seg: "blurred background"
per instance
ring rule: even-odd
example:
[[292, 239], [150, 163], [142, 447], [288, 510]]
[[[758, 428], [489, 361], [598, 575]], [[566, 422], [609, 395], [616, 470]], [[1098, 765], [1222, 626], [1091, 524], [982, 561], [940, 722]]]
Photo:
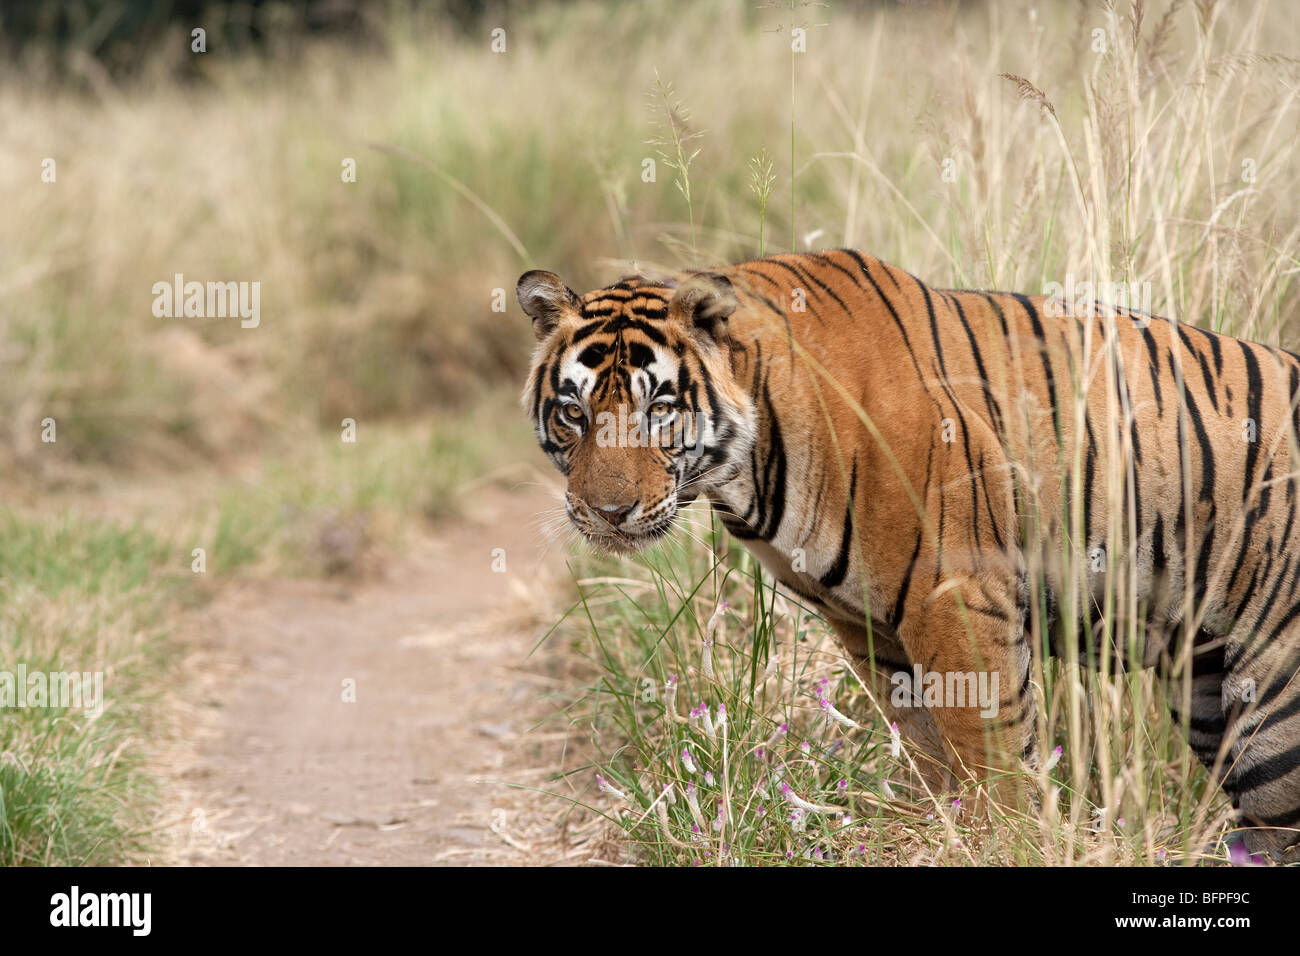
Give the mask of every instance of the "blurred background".
[[[1113, 36], [1105, 4], [723, 3], [712, 4], [239, 2], [65, 2], [6, 2], [0, 21], [5, 66], [0, 98], [3, 292], [2, 452], [8, 465], [44, 471], [72, 462], [134, 469], [169, 468], [283, 447], [288, 429], [335, 428], [344, 416], [371, 423], [464, 408], [494, 386], [520, 383], [531, 344], [518, 313], [492, 311], [526, 267], [554, 268], [579, 290], [609, 281], [627, 261], [698, 266], [792, 248], [858, 245], [937, 283], [1037, 290], [1092, 254], [1117, 279], [1156, 279], [1154, 308], [1189, 316], [1244, 313], [1265, 338], [1294, 310], [1294, 282], [1268, 272], [1294, 237], [1295, 29], [1278, 5], [1177, 4], [1119, 15]], [[263, 319], [256, 331], [220, 319], [158, 320], [151, 311], [153, 284], [179, 273], [198, 280], [260, 281]], [[1073, 155], [1062, 155], [1054, 121], [999, 73], [1021, 75], [1049, 99]], [[1167, 181], [1123, 180], [1118, 168], [1135, 154]], [[762, 239], [754, 176], [758, 164], [772, 176]], [[57, 448], [35, 450], [42, 417], [59, 421]], [[807, 53], [792, 54], [790, 29], [805, 28]], [[1211, 287], [1191, 269], [1215, 256]], [[40, 181], [45, 157], [57, 161], [57, 183]], [[1174, 91], [1182, 97], [1161, 114], [1148, 106]], [[206, 53], [192, 53], [194, 28], [205, 30]], [[1242, 181], [1244, 159], [1253, 159], [1256, 179]], [[357, 182], [341, 181], [350, 159]]]
[[[0, 740], [17, 759], [0, 764], [0, 862], [115, 861], [147, 845], [163, 771], [120, 743], [158, 731], [160, 674], [173, 673], [176, 614], [213, 597], [216, 574], [361, 576], [375, 548], [395, 551], [464, 509], [465, 492], [529, 459], [530, 437], [516, 402], [534, 340], [512, 294], [521, 271], [546, 267], [583, 292], [640, 265], [693, 268], [793, 249], [858, 246], [935, 284], [1037, 292], [1068, 275], [1150, 283], [1154, 311], [1268, 343], [1297, 347], [1300, 29], [1287, 3], [905, 2], [478, 2], [6, 0], [0, 7], [0, 641], [14, 661], [91, 655], [118, 676], [122, 703], [85, 734], [71, 734], [53, 717], [6, 722]], [[185, 280], [260, 283], [261, 321], [154, 315], [154, 284]], [[208, 574], [196, 593], [191, 565], [194, 542], [204, 541]], [[357, 445], [340, 442], [345, 418], [356, 423]]]

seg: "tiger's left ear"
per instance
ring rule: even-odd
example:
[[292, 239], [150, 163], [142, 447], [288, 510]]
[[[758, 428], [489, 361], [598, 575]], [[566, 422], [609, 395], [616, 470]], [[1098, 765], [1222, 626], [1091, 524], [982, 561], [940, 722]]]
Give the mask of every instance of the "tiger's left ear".
[[553, 273], [542, 270], [533, 270], [523, 274], [518, 281], [516, 291], [518, 300], [524, 312], [531, 318], [535, 335], [539, 341], [550, 335], [555, 329], [566, 311], [577, 311], [580, 298]]
[[688, 327], [715, 343], [721, 343], [726, 335], [727, 321], [739, 305], [731, 280], [719, 273], [698, 273], [689, 278], [676, 292], [669, 304], [669, 314], [676, 317]]

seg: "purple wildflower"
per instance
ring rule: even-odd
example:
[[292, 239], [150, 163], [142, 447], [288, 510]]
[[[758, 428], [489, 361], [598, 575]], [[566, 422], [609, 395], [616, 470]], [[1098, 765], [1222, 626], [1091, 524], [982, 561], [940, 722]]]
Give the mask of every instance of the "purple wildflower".
[[694, 774], [699, 772], [688, 749], [684, 747], [681, 752], [681, 760], [683, 765], [689, 773]]

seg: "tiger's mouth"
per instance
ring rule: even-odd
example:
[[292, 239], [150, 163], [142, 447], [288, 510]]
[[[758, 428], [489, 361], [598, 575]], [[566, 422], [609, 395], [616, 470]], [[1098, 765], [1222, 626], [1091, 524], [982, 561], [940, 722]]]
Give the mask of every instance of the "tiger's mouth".
[[643, 531], [632, 532], [609, 529], [603, 532], [586, 529], [581, 529], [588, 542], [598, 549], [622, 556], [632, 555], [664, 539], [671, 531], [675, 518], [668, 518]]
[[679, 503], [673, 501], [663, 514], [644, 524], [616, 527], [585, 505], [570, 496], [566, 496], [566, 506], [572, 523], [592, 547], [598, 550], [622, 556], [634, 554], [662, 540], [670, 533], [677, 518]]

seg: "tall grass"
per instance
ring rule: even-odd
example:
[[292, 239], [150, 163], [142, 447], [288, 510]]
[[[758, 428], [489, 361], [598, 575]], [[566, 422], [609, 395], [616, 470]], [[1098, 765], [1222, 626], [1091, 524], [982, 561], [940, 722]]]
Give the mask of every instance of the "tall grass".
[[[361, 489], [383, 487], [384, 473], [340, 463], [335, 431], [347, 416], [365, 433], [383, 419], [420, 416], [521, 378], [532, 342], [525, 320], [493, 309], [525, 267], [555, 268], [577, 289], [601, 285], [636, 262], [695, 267], [748, 258], [788, 231], [791, 245], [862, 247], [937, 285], [1037, 291], [1068, 276], [1152, 284], [1154, 311], [1259, 341], [1295, 346], [1299, 160], [1291, 142], [1297, 119], [1297, 23], [1281, 3], [1051, 6], [992, 2], [918, 9], [834, 4], [540, 4], [501, 15], [509, 46], [501, 55], [416, 13], [393, 20], [386, 48], [372, 53], [304, 41], [297, 63], [210, 51], [184, 86], [146, 63], [131, 86], [59, 91], [7, 70], [0, 88], [0, 402], [0, 462], [4, 485], [68, 481], [69, 464], [171, 469], [261, 453], [287, 463], [270, 481], [306, 501], [305, 514], [353, 513], [367, 492], [306, 490], [294, 476], [352, 474]], [[1222, 805], [1163, 714], [1150, 674], [1108, 679], [1075, 664], [1043, 671], [1042, 753], [1063, 747], [1041, 816], [1012, 822], [1013, 840], [980, 840], [937, 799], [905, 811], [882, 793], [908, 767], [813, 621], [779, 612], [751, 563], [708, 532], [707, 548], [683, 542], [633, 573], [638, 585], [584, 584], [591, 616], [572, 633], [587, 646], [600, 682], [573, 714], [599, 734], [602, 773], [627, 795], [628, 832], [659, 861], [742, 859], [824, 858], [877, 860], [1145, 861], [1194, 852], [1223, 829]], [[155, 319], [151, 287], [180, 271], [189, 279], [262, 282], [263, 318], [256, 330], [225, 319]], [[658, 74], [704, 132], [691, 142], [687, 197], [669, 176], [641, 180], [656, 135], [643, 106]], [[315, 541], [314, 520], [279, 522], [278, 494], [233, 491], [223, 510], [234, 565], [258, 561], [255, 539]], [[726, 740], [675, 720], [662, 705], [666, 675], [679, 676], [678, 703], [728, 705]], [[693, 742], [715, 781], [724, 780], [724, 823], [717, 833], [701, 775], [682, 770], [679, 751]], [[876, 821], [875, 837], [820, 811], [790, 822], [781, 782], [802, 800]], [[724, 598], [714, 682], [704, 682], [694, 640]], [[387, 491], [407, 510], [429, 507], [408, 474]], [[815, 691], [860, 725], [826, 724]], [[643, 677], [656, 679], [660, 711], [640, 701]], [[673, 783], [666, 829], [652, 804]], [[754, 822], [753, 786], [763, 784], [766, 822]], [[808, 29], [806, 54], [791, 49], [791, 25]], [[202, 495], [183, 516], [186, 526], [206, 520]], [[58, 443], [38, 440], [46, 416], [58, 421]], [[771, 676], [763, 650], [790, 644]], [[695, 781], [703, 825], [688, 805], [685, 781]], [[42, 158], [57, 160], [57, 182], [40, 182]], [[357, 160], [357, 183], [341, 181], [346, 159]], [[394, 443], [374, 461], [401, 459]]]
[[[526, 349], [493, 305], [493, 289], [509, 286], [519, 266], [511, 245], [477, 250], [465, 237], [492, 221], [429, 169], [428, 159], [458, 182], [478, 166], [477, 122], [442, 85], [419, 41], [450, 52], [453, 34], [431, 24], [413, 38], [395, 21], [390, 55], [357, 57], [345, 46], [303, 46], [301, 61], [214, 50], [183, 83], [173, 78], [174, 50], [142, 51], [140, 78], [120, 87], [100, 75], [86, 92], [42, 72], [0, 67], [0, 346], [0, 483], [14, 512], [0, 517], [0, 671], [103, 671], [107, 711], [94, 721], [56, 707], [5, 708], [0, 724], [0, 864], [108, 864], [143, 860], [151, 850], [158, 744], [175, 731], [167, 698], [186, 692], [172, 635], [181, 614], [239, 573], [364, 575], [375, 557], [412, 530], [456, 510], [460, 488], [507, 461], [519, 446], [493, 427], [514, 404], [496, 401], [500, 383], [518, 373]], [[245, 330], [236, 319], [167, 319], [153, 315], [153, 285], [180, 272], [190, 280], [261, 282], [262, 324]], [[414, 135], [444, 106], [449, 112], [435, 127], [441, 151]], [[341, 178], [347, 158], [357, 160], [357, 183]], [[341, 440], [344, 418], [355, 422], [356, 443]], [[403, 144], [425, 150], [415, 160], [401, 154]], [[201, 547], [204, 573], [191, 570]]]
[[[754, 255], [761, 223], [797, 244], [860, 246], [939, 284], [1036, 290], [1067, 272], [1154, 282], [1156, 309], [1264, 340], [1282, 335], [1294, 309], [1296, 158], [1289, 146], [1296, 101], [1295, 26], [1277, 4], [1183, 4], [1169, 17], [1081, 4], [1073, 11], [998, 3], [920, 10], [837, 5], [571, 4], [503, 13], [508, 49], [499, 54], [416, 13], [394, 21], [386, 49], [364, 53], [305, 41], [296, 63], [211, 51], [185, 86], [166, 79], [169, 52], [127, 87], [100, 84], [91, 95], [42, 86], [11, 72], [0, 85], [1, 339], [4, 456], [31, 469], [57, 459], [164, 463], [258, 447], [293, 425], [415, 414], [522, 375], [530, 345], [517, 323], [493, 308], [524, 267], [557, 266], [575, 288], [609, 280], [613, 259], [698, 267]], [[257, 330], [219, 319], [155, 319], [151, 286], [180, 272], [195, 280], [261, 281], [264, 319]], [[685, 215], [675, 176], [641, 179], [656, 136], [643, 107], [657, 72], [698, 124]], [[745, 156], [779, 155], [771, 205], [751, 203]], [[1053, 107], [1019, 99], [1003, 73], [1025, 78]], [[39, 421], [59, 420], [61, 444], [39, 449]], [[791, 50], [791, 23], [807, 29], [807, 53]], [[41, 182], [43, 158], [57, 161], [57, 182]], [[342, 162], [357, 160], [357, 183], [342, 182]], [[1092, 30], [1104, 30], [1106, 53], [1092, 53]]]
[[[591, 683], [564, 713], [575, 730], [590, 736], [599, 755], [589, 772], [593, 803], [624, 831], [638, 860], [658, 865], [832, 863], [875, 865], [1144, 865], [1223, 858], [1216, 841], [1228, 828], [1231, 809], [1203, 771], [1186, 763], [1187, 744], [1148, 673], [1109, 679], [1059, 665], [1038, 671], [1037, 686], [1046, 687], [1044, 770], [1024, 777], [1043, 797], [1036, 813], [994, 805], [992, 826], [983, 814], [969, 812], [980, 796], [969, 783], [952, 792], [927, 789], [918, 771], [926, 758], [884, 718], [884, 704], [859, 683], [830, 632], [811, 611], [773, 591], [770, 578], [697, 512], [688, 519], [714, 549], [701, 548], [686, 535], [639, 560], [636, 568], [590, 558], [578, 564], [579, 601], [556, 630], [585, 650]], [[1063, 718], [1062, 698], [1082, 690], [1114, 700], [1105, 719], [1073, 730]], [[1126, 755], [1116, 766], [1108, 762], [1113, 753]]]
[[[1300, 63], [1281, 53], [1296, 30], [1268, 5], [1174, 4], [1149, 15], [1144, 5], [1079, 7], [1078, 19], [1000, 4], [923, 14], [882, 12], [865, 21], [844, 16], [822, 37], [825, 53], [794, 64], [818, 85], [820, 111], [802, 105], [794, 117], [810, 158], [793, 173], [800, 231], [823, 230], [818, 246], [852, 241], [938, 285], [1043, 292], [1052, 281], [1123, 282], [1150, 289], [1152, 311], [1244, 338], [1295, 348], [1300, 241], [1295, 195], [1300, 165], [1287, 131], [1296, 127]], [[1042, 804], [1034, 813], [994, 807], [995, 830], [956, 810], [972, 797], [898, 788], [910, 758], [879, 719], [879, 704], [850, 677], [817, 627], [796, 611], [783, 616], [752, 563], [708, 527], [621, 573], [579, 560], [580, 616], [564, 625], [587, 633], [596, 683], [571, 716], [603, 745], [597, 767], [610, 811], [649, 862], [760, 862], [788, 859], [881, 862], [1135, 864], [1220, 858], [1231, 821], [1226, 800], [1197, 763], [1165, 703], [1186, 693], [1184, 666], [1166, 688], [1151, 671], [1108, 672], [1109, 646], [1142, 646], [1136, 558], [1123, 464], [1133, 454], [1120, 438], [1105, 450], [1109, 515], [1106, 591], [1089, 621], [1088, 556], [1077, 545], [1047, 559], [1062, 572], [1066, 647], [1087, 647], [1059, 661], [1036, 660], [1033, 679], [1040, 697], [1039, 750], [1051, 765], [1032, 780]], [[912, 56], [905, 89], [887, 71], [888, 62], [847, 54], [885, 36], [892, 51], [917, 51], [933, 36], [953, 37], [938, 57]], [[1061, 418], [1082, 433], [1088, 386], [1109, 364], [1084, 362], [1062, 396]], [[1052, 481], [1083, 488], [1082, 444]], [[1082, 499], [1058, 517], [1069, 541], [1082, 541]], [[710, 620], [737, 636], [706, 651]], [[1044, 567], [1033, 566], [1031, 605], [1042, 608]], [[748, 219], [737, 202], [715, 213], [731, 227]], [[726, 259], [736, 237], [719, 229], [713, 254]], [[1041, 511], [1029, 523], [1029, 552], [1050, 517]], [[1115, 422], [1127, 415], [1113, 380], [1107, 384]], [[694, 101], [700, 123], [720, 125], [706, 106]], [[715, 726], [720, 705], [728, 715], [725, 735]], [[1184, 621], [1197, 622], [1202, 609], [1189, 605]], [[1035, 610], [1035, 640], [1046, 641]], [[712, 196], [701, 174], [696, 193]]]
[[159, 617], [175, 594], [179, 567], [169, 564], [166, 546], [146, 532], [118, 528], [104, 522], [68, 519], [52, 524], [5, 511], [0, 518], [0, 662], [16, 682], [25, 674], [100, 673], [103, 691], [98, 708], [70, 706], [18, 692], [5, 708], [0, 723], [0, 865], [98, 865], [139, 861], [152, 844], [150, 830], [155, 790], [145, 766], [150, 736], [162, 732], [153, 706], [162, 687], [156, 676], [166, 670], [166, 632]]
[[[87, 718], [86, 709], [20, 695], [0, 706], [0, 865], [110, 865], [144, 862], [157, 850], [159, 748], [182, 733], [170, 703], [187, 692], [178, 623], [186, 610], [202, 603], [236, 575], [337, 575], [356, 582], [410, 533], [457, 512], [469, 485], [489, 480], [520, 451], [523, 427], [503, 436], [490, 430], [509, 403], [485, 404], [473, 413], [434, 422], [376, 425], [358, 430], [355, 444], [342, 442], [340, 434], [303, 436], [281, 456], [268, 456], [236, 477], [192, 472], [143, 489], [116, 488], [112, 514], [87, 514], [103, 508], [98, 495], [79, 502], [67, 492], [58, 499], [65, 514], [50, 514], [48, 495], [40, 499], [43, 509], [0, 510], [0, 681], [41, 673], [101, 673], [103, 714]], [[195, 565], [195, 548], [203, 549], [203, 565]]]

